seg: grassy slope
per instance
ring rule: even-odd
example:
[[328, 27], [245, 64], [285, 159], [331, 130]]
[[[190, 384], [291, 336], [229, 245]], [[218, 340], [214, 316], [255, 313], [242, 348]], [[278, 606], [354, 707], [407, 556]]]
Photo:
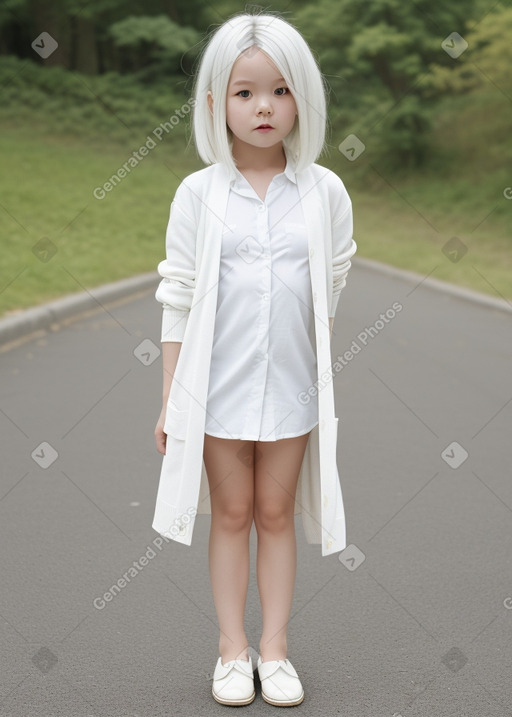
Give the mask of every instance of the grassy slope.
[[[510, 134], [510, 101], [499, 92], [484, 90], [474, 95], [450, 98], [440, 105], [435, 119], [434, 144], [436, 148], [426, 168], [416, 173], [401, 173], [383, 168], [371, 157], [371, 143], [355, 163], [337, 160], [334, 167], [351, 189], [354, 206], [354, 233], [361, 255], [496, 296], [512, 297], [512, 201], [504, 197], [504, 189], [512, 185], [509, 169], [512, 157], [512, 144]], [[467, 248], [467, 253], [457, 262], [450, 261], [441, 248], [453, 237], [458, 237]]]
[[[79, 139], [41, 136], [27, 130], [11, 128], [0, 133], [0, 153], [2, 157], [1, 203], [6, 211], [2, 212], [0, 241], [3, 255], [0, 279], [0, 311], [23, 308], [82, 289], [154, 269], [165, 255], [164, 236], [172, 196], [180, 179], [198, 166], [197, 162], [186, 164], [180, 153], [179, 163], [173, 160], [173, 148], [164, 140], [101, 201], [94, 198], [93, 189], [108, 180], [146, 139], [141, 132], [140, 140], [124, 148], [117, 146], [92, 147]], [[48, 262], [41, 262], [31, 250], [41, 238], [48, 238], [58, 249]]]
[[[2, 253], [0, 280], [0, 314], [9, 313], [59, 296], [153, 269], [165, 255], [164, 240], [170, 200], [180, 179], [202, 166], [191, 144], [187, 151], [184, 126], [168, 136], [101, 202], [93, 197], [93, 189], [107, 180], [145, 140], [154, 125], [116, 142], [101, 134], [65, 135], [57, 119], [39, 114], [39, 122], [26, 120], [17, 125], [9, 117], [0, 123], [0, 155], [3, 161], [0, 182], [0, 246]], [[384, 169], [373, 157], [370, 140], [364, 154], [352, 164], [333, 149], [328, 159], [319, 160], [341, 175], [352, 197], [354, 206], [354, 233], [361, 255], [491, 294], [512, 298], [511, 264], [512, 201], [505, 200], [502, 189], [512, 184], [507, 168], [512, 154], [507, 119], [510, 104], [498, 91], [468, 97], [450, 98], [438, 110], [435, 134], [438, 149], [428, 168], [413, 175]], [[469, 248], [467, 254], [455, 264], [440, 250], [455, 235]], [[32, 247], [45, 236], [57, 247], [57, 253], [44, 264], [33, 254]]]

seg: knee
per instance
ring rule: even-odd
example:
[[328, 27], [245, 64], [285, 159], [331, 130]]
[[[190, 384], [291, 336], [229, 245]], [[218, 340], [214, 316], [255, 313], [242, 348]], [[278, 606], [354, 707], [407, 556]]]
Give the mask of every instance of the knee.
[[257, 531], [261, 531], [277, 533], [287, 530], [293, 522], [293, 509], [288, 505], [268, 501], [259, 503], [255, 506], [254, 515], [254, 520]]
[[253, 521], [253, 509], [251, 504], [242, 502], [230, 502], [229, 505], [218, 506], [212, 510], [212, 519], [224, 530], [230, 532], [238, 532], [250, 529]]

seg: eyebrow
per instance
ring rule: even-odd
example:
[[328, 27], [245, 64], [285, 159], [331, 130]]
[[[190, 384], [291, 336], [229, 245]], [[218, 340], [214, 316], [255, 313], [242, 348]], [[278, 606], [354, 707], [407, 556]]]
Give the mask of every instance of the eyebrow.
[[[232, 83], [232, 86], [245, 85], [255, 84], [253, 81], [249, 80], [239, 80], [237, 81]], [[282, 82], [280, 81], [286, 82], [284, 78], [280, 77], [275, 80], [275, 82]]]

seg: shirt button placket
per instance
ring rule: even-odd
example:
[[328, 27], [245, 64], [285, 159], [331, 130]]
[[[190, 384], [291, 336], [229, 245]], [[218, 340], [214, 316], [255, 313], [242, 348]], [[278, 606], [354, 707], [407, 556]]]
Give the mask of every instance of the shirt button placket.
[[261, 384], [261, 403], [260, 401], [261, 412], [260, 416], [262, 419], [263, 411], [263, 403], [268, 371], [270, 318], [271, 292], [270, 249], [270, 240], [268, 224], [268, 208], [263, 201], [259, 206], [258, 211], [257, 225], [258, 231], [258, 239], [263, 249], [261, 257], [262, 261], [261, 270], [262, 274], [261, 311], [260, 319], [263, 328], [261, 345], [262, 359]]

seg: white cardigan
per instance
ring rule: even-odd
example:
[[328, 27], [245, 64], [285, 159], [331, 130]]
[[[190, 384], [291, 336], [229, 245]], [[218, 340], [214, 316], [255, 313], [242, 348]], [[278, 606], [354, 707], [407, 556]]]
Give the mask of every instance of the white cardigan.
[[[223, 164], [213, 164], [186, 177], [177, 189], [172, 203], [166, 238], [167, 257], [157, 266], [162, 279], [154, 296], [163, 304], [161, 341], [178, 341], [182, 344], [170, 391], [164, 430], [167, 435], [166, 454], [163, 458], [152, 528], [164, 536], [187, 545], [191, 544], [195, 518], [198, 513], [211, 513], [208, 481], [202, 456], [209, 371], [216, 307], [221, 241], [232, 173]], [[336, 462], [336, 452], [338, 419], [334, 414], [334, 400], [328, 318], [334, 316], [356, 246], [352, 236], [352, 204], [342, 181], [334, 172], [315, 163], [295, 175], [307, 227], [317, 356], [318, 380], [309, 390], [309, 396], [318, 395], [319, 424], [311, 431], [299, 476], [294, 513], [300, 513], [308, 543], [321, 543], [323, 557], [346, 548], [345, 514]]]

